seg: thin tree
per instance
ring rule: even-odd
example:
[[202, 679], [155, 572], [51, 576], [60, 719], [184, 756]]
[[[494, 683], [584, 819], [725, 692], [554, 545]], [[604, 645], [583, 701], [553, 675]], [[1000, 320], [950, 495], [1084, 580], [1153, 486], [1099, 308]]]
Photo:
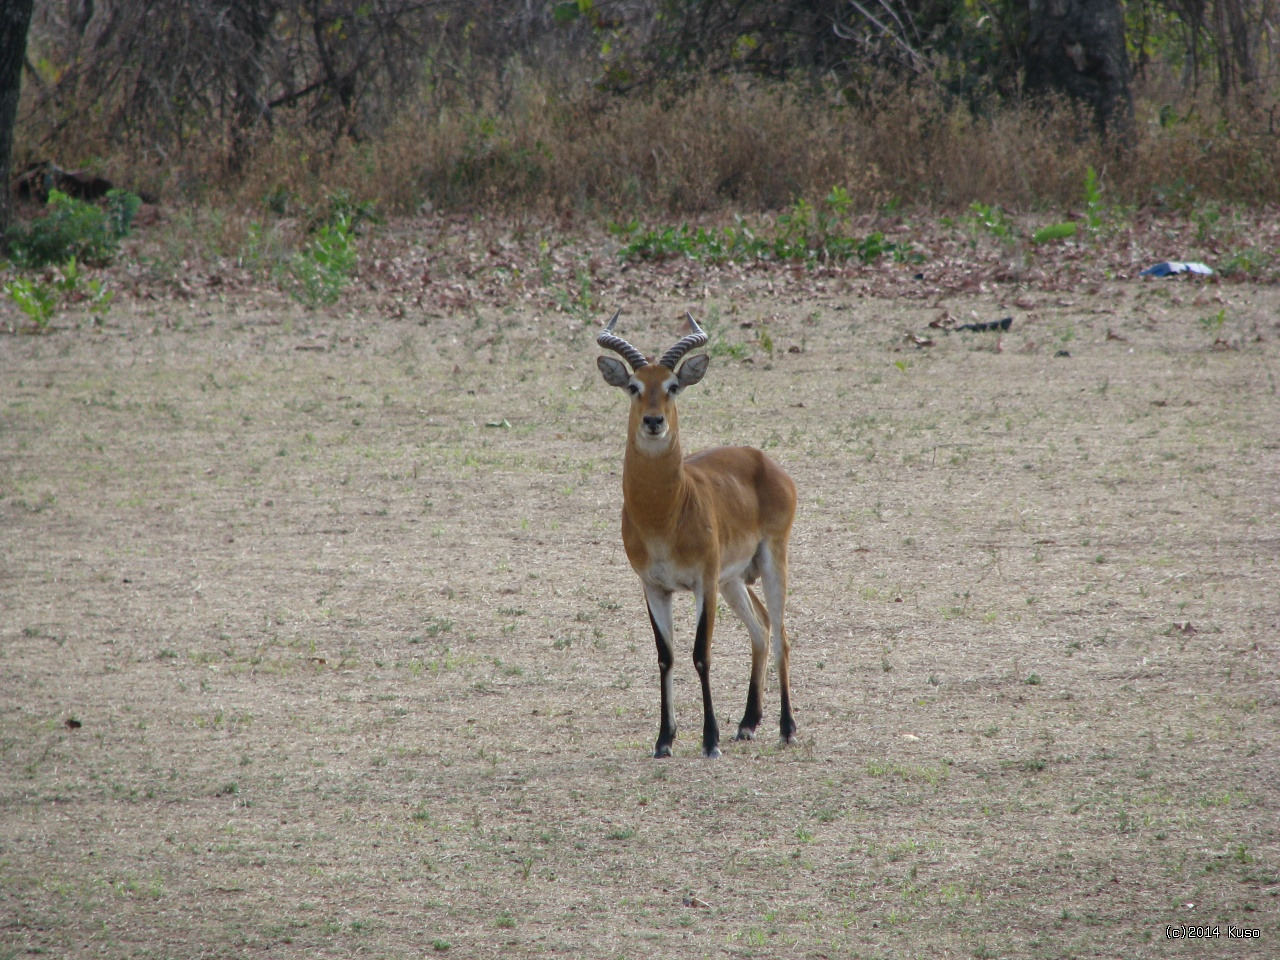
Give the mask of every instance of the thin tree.
[[12, 214], [9, 184], [14, 130], [17, 114], [28, 33], [34, 6], [34, 0], [5, 0], [0, 6], [0, 175], [4, 176], [0, 195], [0, 233], [8, 228]]

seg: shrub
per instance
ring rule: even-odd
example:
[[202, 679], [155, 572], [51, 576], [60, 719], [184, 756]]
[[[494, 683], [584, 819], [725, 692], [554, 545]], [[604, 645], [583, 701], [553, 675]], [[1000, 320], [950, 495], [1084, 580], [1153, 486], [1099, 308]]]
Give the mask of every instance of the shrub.
[[285, 282], [290, 294], [310, 307], [332, 304], [338, 300], [355, 267], [357, 257], [352, 238], [352, 226], [344, 214], [338, 213], [332, 223], [321, 226], [302, 249], [289, 260], [285, 268]]
[[50, 194], [47, 206], [50, 212], [25, 226], [13, 226], [6, 234], [6, 241], [15, 262], [19, 267], [34, 268], [67, 263], [73, 260], [92, 266], [105, 266], [114, 259], [121, 239], [129, 234], [133, 219], [141, 203], [138, 195], [116, 189], [108, 192], [106, 210], [54, 190]]

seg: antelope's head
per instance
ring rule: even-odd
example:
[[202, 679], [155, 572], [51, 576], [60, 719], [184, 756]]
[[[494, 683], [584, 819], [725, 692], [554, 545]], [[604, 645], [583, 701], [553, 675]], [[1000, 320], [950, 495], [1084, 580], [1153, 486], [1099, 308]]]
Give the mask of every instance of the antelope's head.
[[698, 383], [706, 373], [710, 357], [700, 353], [680, 364], [686, 353], [707, 343], [708, 337], [689, 313], [686, 317], [693, 332], [680, 340], [654, 364], [630, 343], [612, 333], [621, 310], [618, 310], [597, 338], [598, 345], [618, 353], [628, 364], [604, 355], [597, 359], [598, 367], [606, 383], [627, 391], [632, 399], [627, 436], [640, 452], [659, 455], [670, 449], [678, 431], [675, 398], [684, 388]]

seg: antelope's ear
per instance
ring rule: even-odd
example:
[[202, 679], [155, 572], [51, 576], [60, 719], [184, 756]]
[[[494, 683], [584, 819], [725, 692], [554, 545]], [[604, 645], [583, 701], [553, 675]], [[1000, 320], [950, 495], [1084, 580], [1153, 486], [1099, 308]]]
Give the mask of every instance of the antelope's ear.
[[625, 388], [630, 381], [630, 373], [625, 365], [620, 361], [611, 357], [601, 356], [597, 358], [597, 365], [606, 383], [616, 387]]
[[678, 382], [682, 388], [694, 385], [701, 381], [705, 375], [709, 364], [709, 356], [705, 354], [699, 354], [686, 359], [677, 373]]

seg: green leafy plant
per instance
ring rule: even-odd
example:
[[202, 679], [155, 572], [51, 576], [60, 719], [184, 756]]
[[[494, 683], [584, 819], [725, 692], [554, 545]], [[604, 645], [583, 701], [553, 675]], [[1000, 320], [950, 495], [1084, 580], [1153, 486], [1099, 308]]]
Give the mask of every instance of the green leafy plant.
[[1048, 225], [1037, 230], [1031, 235], [1031, 242], [1036, 245], [1068, 239], [1077, 236], [1077, 223], [1072, 220]]
[[350, 278], [356, 264], [357, 256], [352, 238], [352, 225], [344, 214], [338, 213], [333, 224], [322, 225], [301, 250], [288, 260], [283, 269], [285, 283], [291, 295], [312, 308], [336, 303]]
[[95, 278], [85, 279], [77, 260], [73, 257], [55, 271], [48, 283], [61, 294], [64, 302], [77, 302], [87, 304], [91, 312], [98, 314], [104, 313], [114, 297], [114, 292], [106, 290], [102, 282]]
[[975, 200], [970, 206], [964, 221], [975, 236], [981, 232], [985, 232], [1005, 243], [1011, 243], [1017, 238], [1014, 225], [1009, 215], [997, 205], [988, 205]]
[[1226, 313], [1225, 308], [1218, 310], [1216, 314], [1199, 318], [1199, 322], [1205, 329], [1208, 332], [1216, 335], [1222, 328], [1226, 321]]
[[50, 320], [57, 307], [58, 297], [56, 289], [48, 283], [23, 277], [16, 277], [4, 287], [4, 291], [32, 322], [37, 330], [42, 332], [47, 329]]
[[682, 256], [697, 260], [718, 262], [739, 257], [746, 258], [762, 255], [764, 247], [758, 244], [749, 230], [708, 231], [701, 227], [695, 228], [685, 225], [660, 228], [644, 228], [635, 220], [623, 225], [614, 224], [609, 228], [616, 235], [632, 238], [618, 251], [621, 259], [659, 261]]
[[1275, 256], [1268, 251], [1258, 247], [1251, 247], [1245, 249], [1235, 250], [1224, 259], [1219, 266], [1219, 272], [1224, 276], [1237, 276], [1252, 277], [1259, 276], [1275, 263]]
[[101, 281], [94, 279], [83, 280], [83, 272], [74, 257], [69, 261], [45, 278], [16, 277], [2, 289], [32, 322], [38, 332], [44, 332], [59, 307], [66, 303], [86, 303], [92, 313], [99, 315], [106, 311], [115, 294], [105, 289]]
[[106, 209], [73, 198], [55, 189], [50, 194], [47, 206], [48, 213], [27, 225], [11, 227], [5, 235], [15, 263], [20, 267], [33, 268], [65, 263], [73, 259], [92, 266], [105, 266], [115, 258], [121, 240], [130, 233], [134, 217], [141, 204], [140, 197], [126, 191], [116, 190], [108, 191]]
[[107, 205], [106, 216], [109, 233], [119, 241], [131, 233], [134, 220], [142, 204], [142, 200], [138, 195], [128, 191], [113, 189], [106, 194]]
[[774, 349], [774, 343], [771, 336], [767, 330], [761, 329], [758, 337], [758, 341], [762, 349], [772, 358]]

